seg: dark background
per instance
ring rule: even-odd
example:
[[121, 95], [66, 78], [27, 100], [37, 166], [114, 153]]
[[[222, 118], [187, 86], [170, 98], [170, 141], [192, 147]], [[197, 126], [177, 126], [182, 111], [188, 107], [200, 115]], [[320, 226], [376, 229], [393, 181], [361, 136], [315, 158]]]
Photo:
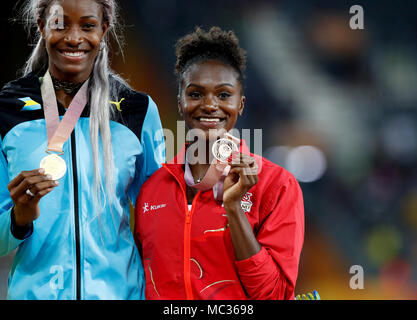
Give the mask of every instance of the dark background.
[[[305, 242], [301, 258], [296, 294], [317, 290], [323, 299], [417, 299], [417, 243], [415, 235], [417, 227], [417, 47], [417, 3], [413, 1], [315, 1], [309, 0], [287, 1], [260, 1], [122, 0], [121, 7], [126, 26], [125, 60], [116, 52], [112, 53], [113, 68], [129, 81], [134, 88], [149, 93], [158, 105], [163, 126], [175, 132], [177, 119], [174, 45], [177, 39], [198, 25], [206, 28], [215, 25], [235, 31], [248, 54], [248, 67], [245, 93], [247, 98], [245, 111], [238, 123], [238, 128], [263, 129], [263, 156], [291, 171], [298, 179], [304, 194], [306, 226]], [[16, 16], [15, 1], [6, 0], [1, 3], [1, 36], [2, 40], [0, 86], [15, 78], [32, 49], [21, 24], [11, 24], [9, 20]], [[351, 5], [360, 5], [364, 8], [365, 30], [350, 30]], [[8, 274], [13, 255], [0, 258], [0, 298], [4, 300]], [[352, 265], [362, 266], [364, 273], [364, 289], [351, 290], [349, 283], [352, 276], [349, 272]]]

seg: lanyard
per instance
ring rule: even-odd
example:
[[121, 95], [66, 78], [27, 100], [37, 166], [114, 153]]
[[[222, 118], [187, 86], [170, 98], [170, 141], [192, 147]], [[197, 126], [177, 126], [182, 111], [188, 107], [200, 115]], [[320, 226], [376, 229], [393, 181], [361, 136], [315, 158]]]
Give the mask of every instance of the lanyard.
[[88, 86], [88, 80], [84, 83], [75, 96], [61, 121], [59, 120], [58, 107], [55, 92], [53, 85], [52, 79], [48, 70], [43, 78], [41, 89], [47, 133], [48, 143], [47, 152], [49, 151], [63, 153], [63, 146], [70, 136], [87, 102]]
[[41, 90], [45, 120], [47, 131], [47, 137], [48, 143], [46, 151], [49, 155], [45, 156], [40, 163], [40, 168], [44, 169], [46, 174], [51, 175], [53, 180], [57, 180], [63, 177], [67, 170], [66, 164], [62, 157], [59, 156], [63, 154], [63, 146], [70, 136], [87, 103], [88, 85], [88, 80], [84, 83], [75, 96], [61, 121], [59, 119], [58, 107], [55, 92], [53, 85], [52, 79], [48, 70], [43, 78], [41, 86]]

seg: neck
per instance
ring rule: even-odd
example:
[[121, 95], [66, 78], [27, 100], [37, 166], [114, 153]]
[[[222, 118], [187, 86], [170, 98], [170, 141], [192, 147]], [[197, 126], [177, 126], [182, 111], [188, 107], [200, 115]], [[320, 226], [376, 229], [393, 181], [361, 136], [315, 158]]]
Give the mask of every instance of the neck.
[[58, 91], [63, 90], [66, 94], [70, 95], [74, 95], [80, 88], [84, 82], [77, 83], [67, 82], [61, 81], [53, 77], [52, 76], [53, 85], [55, 90]]
[[211, 147], [212, 143], [208, 140], [202, 141], [199, 139], [198, 140], [190, 144], [187, 149], [187, 162], [188, 162], [193, 176], [195, 180], [203, 178], [211, 164]]
[[193, 176], [194, 180], [200, 182], [204, 177], [210, 166], [209, 164], [205, 164], [196, 163], [196, 164], [190, 165], [190, 169]]
[[63, 90], [55, 90], [56, 97], [59, 102], [67, 109], [71, 103], [73, 98], [74, 98], [75, 94], [68, 94]]
[[67, 109], [77, 92], [78, 92], [85, 81], [78, 83], [63, 82], [55, 78], [51, 75], [55, 92], [57, 98]]

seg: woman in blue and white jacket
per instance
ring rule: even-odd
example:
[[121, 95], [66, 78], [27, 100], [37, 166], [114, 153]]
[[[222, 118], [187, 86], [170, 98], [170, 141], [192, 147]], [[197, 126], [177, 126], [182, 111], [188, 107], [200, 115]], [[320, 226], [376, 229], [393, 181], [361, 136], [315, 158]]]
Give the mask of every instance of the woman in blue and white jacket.
[[[26, 65], [23, 77], [7, 84], [0, 93], [0, 256], [6, 255], [17, 249], [8, 283], [8, 299], [144, 299], [143, 267], [129, 225], [130, 203], [136, 198], [142, 184], [164, 161], [164, 141], [157, 107], [148, 95], [134, 91], [108, 68], [108, 36], [114, 34], [117, 14], [115, 0], [28, 0], [24, 12], [29, 25], [37, 29], [38, 41]], [[80, 85], [89, 79], [87, 104], [68, 140], [64, 143], [62, 156], [67, 166], [67, 173], [57, 182], [39, 168], [47, 146], [47, 135], [41, 90], [42, 77], [48, 69], [52, 78], [61, 120]]]

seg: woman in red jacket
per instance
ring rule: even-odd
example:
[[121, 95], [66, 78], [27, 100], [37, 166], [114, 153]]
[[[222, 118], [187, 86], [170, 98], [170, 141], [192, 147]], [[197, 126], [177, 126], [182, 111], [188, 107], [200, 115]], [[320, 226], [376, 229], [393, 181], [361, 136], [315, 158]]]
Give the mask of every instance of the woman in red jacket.
[[182, 151], [169, 163], [163, 165], [143, 186], [137, 200], [135, 210], [136, 219], [135, 232], [136, 241], [141, 249], [146, 276], [146, 299], [294, 299], [294, 292], [304, 235], [304, 214], [302, 193], [297, 181], [289, 172], [261, 157], [250, 153], [244, 141], [240, 141], [240, 152], [234, 152], [228, 161], [230, 171], [212, 188], [197, 188], [209, 175], [213, 176], [211, 160], [201, 154], [210, 155], [213, 141], [232, 129], [244, 109], [243, 76], [246, 61], [245, 52], [239, 46], [239, 42], [233, 31], [226, 32], [214, 26], [207, 32], [199, 28], [179, 40], [176, 48], [177, 58], [176, 69], [179, 85], [178, 108], [189, 129], [194, 130], [196, 139], [183, 147]]

